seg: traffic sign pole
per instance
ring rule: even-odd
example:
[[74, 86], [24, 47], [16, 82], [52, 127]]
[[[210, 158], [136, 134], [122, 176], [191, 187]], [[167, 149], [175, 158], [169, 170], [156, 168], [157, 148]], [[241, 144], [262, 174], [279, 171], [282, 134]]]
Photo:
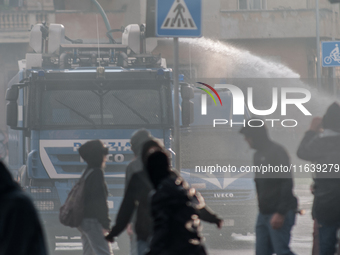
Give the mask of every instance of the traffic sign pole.
[[174, 139], [175, 151], [176, 155], [175, 168], [179, 171], [181, 170], [180, 151], [180, 135], [179, 128], [180, 130], [179, 123], [179, 73], [178, 69], [179, 61], [179, 54], [178, 37], [174, 37], [173, 39], [174, 45], [174, 68], [173, 72], [174, 90]]
[[202, 31], [201, 27], [202, 5], [201, 0], [156, 0], [156, 29], [155, 33], [157, 37], [173, 37], [174, 47], [173, 83], [174, 87], [174, 121], [173, 142], [176, 155], [175, 166], [179, 171], [181, 170], [180, 157], [180, 129], [179, 125], [180, 121], [179, 94], [179, 71], [178, 73], [179, 54], [178, 37], [200, 37]]

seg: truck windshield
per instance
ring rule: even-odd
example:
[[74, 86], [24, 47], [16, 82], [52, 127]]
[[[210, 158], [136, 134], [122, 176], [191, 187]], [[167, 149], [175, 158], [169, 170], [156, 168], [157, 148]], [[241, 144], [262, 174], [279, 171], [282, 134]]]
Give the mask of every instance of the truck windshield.
[[52, 85], [50, 86], [44, 86], [44, 89], [40, 91], [40, 121], [41, 127], [84, 127], [88, 128], [91, 127], [96, 128], [106, 126], [149, 126], [169, 124], [167, 89], [165, 85], [159, 85], [157, 86], [148, 84], [128, 85], [120, 86], [91, 84], [86, 85], [82, 84], [81, 88], [78, 86], [69, 87]]

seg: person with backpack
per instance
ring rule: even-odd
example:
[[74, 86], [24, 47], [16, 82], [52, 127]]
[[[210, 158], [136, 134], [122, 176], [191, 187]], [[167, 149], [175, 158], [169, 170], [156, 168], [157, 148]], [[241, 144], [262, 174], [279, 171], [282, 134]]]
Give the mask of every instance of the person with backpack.
[[83, 174], [83, 177], [86, 176], [84, 188], [84, 201], [83, 218], [78, 229], [81, 233], [81, 237], [83, 245], [83, 255], [113, 255], [110, 245], [104, 240], [105, 234], [110, 230], [110, 224], [109, 211], [107, 203], [108, 192], [106, 183], [104, 177], [104, 173], [103, 168], [105, 167], [106, 157], [108, 153], [108, 148], [106, 148], [100, 140], [93, 140], [87, 142], [80, 147], [78, 151], [80, 155], [88, 165]]

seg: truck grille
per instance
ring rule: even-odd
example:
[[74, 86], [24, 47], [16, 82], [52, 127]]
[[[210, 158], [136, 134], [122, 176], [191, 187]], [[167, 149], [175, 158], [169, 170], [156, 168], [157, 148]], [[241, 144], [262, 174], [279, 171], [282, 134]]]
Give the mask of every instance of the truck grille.
[[[61, 169], [65, 172], [74, 173], [72, 172], [82, 173], [86, 167], [85, 163], [84, 165], [77, 165], [61, 166]], [[121, 172], [125, 172], [126, 168], [126, 165], [107, 165], [105, 169], [105, 172], [108, 173]]]
[[200, 191], [206, 202], [210, 201], [219, 202], [224, 202], [241, 201], [248, 200], [253, 198], [253, 191], [251, 190], [203, 190], [201, 191]]
[[[56, 154], [58, 155], [54, 155], [57, 161], [53, 164], [58, 167], [59, 166], [62, 170], [63, 171], [69, 173], [81, 173], [86, 167], [86, 163], [82, 161], [80, 156], [78, 155], [80, 154]], [[105, 172], [111, 173], [118, 172], [125, 172], [126, 168], [126, 166], [132, 159], [133, 161], [134, 155], [132, 154], [120, 154], [124, 156], [116, 157], [120, 159], [123, 157], [122, 161], [116, 162], [114, 162], [115, 155], [111, 155], [109, 160], [106, 164]]]
[[25, 190], [33, 200], [36, 208], [40, 211], [45, 211], [43, 212], [58, 210], [60, 206], [59, 197], [57, 191], [55, 187], [42, 187], [38, 186], [36, 187], [29, 187], [25, 189]]

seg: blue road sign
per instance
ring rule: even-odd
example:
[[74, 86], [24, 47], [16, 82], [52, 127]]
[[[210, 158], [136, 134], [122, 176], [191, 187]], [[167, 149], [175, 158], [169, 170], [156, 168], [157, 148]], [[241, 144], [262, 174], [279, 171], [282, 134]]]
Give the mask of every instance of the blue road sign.
[[157, 0], [156, 13], [156, 35], [159, 37], [201, 37], [201, 19], [202, 5], [201, 0]]
[[333, 67], [340, 66], [340, 54], [339, 49], [340, 45], [340, 41], [332, 41], [328, 42], [322, 42], [322, 66], [325, 67]]

